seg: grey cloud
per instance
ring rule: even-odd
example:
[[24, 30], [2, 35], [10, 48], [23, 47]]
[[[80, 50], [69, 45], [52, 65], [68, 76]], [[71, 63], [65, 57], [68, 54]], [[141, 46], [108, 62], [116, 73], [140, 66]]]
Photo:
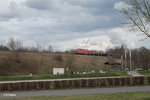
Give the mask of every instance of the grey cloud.
[[87, 10], [94, 14], [106, 14], [111, 13], [110, 10], [112, 10], [112, 9], [114, 5], [114, 3], [118, 0], [108, 0], [110, 1], [106, 0], [65, 0], [71, 5], [80, 6], [84, 8], [89, 9]]
[[[62, 31], [70, 31], [81, 32], [94, 30], [99, 28], [103, 28], [115, 27], [120, 23], [116, 23], [118, 22], [118, 18], [113, 10], [113, 5], [116, 0], [107, 1], [105, 0], [65, 0], [26, 0], [25, 3], [28, 7], [33, 8], [39, 10], [43, 9], [45, 13], [47, 13], [47, 16], [50, 18], [46, 20], [50, 20], [52, 17], [52, 20], [50, 21], [56, 20], [54, 19], [59, 20], [56, 26], [52, 27], [54, 29], [56, 28], [61, 30]], [[39, 12], [42, 13], [42, 11]], [[43, 14], [39, 15], [40, 16]], [[45, 12], [46, 10], [47, 12]]]
[[58, 9], [62, 11], [63, 9], [68, 8], [65, 10], [72, 10], [73, 12], [74, 8], [76, 9], [80, 7], [80, 8], [85, 9], [88, 11], [89, 11], [94, 14], [98, 14], [111, 13], [109, 10], [113, 10], [112, 9], [114, 5], [114, 3], [118, 0], [113, 0], [109, 1], [105, 0], [26, 0], [25, 3], [28, 7], [33, 8], [39, 10], [54, 10]]
[[38, 9], [48, 9], [49, 7], [49, 0], [26, 0], [25, 3], [28, 7]]
[[[71, 4], [71, 5], [78, 5], [78, 6], [83, 6], [83, 7], [99, 7], [100, 5], [101, 7], [106, 7], [106, 6], [109, 6], [112, 5], [113, 3], [116, 2], [116, 0], [107, 1], [107, 0], [65, 0], [64, 2], [68, 2], [69, 4]], [[63, 2], [63, 1], [62, 2]]]
[[5, 21], [0, 23], [0, 34], [3, 39], [7, 40], [7, 38], [15, 36], [16, 38], [20, 38], [21, 40], [26, 41], [40, 43], [44, 45], [52, 44], [59, 49], [70, 48], [76, 47], [81, 45], [76, 45], [81, 43], [84, 38], [89, 39], [91, 40], [90, 45], [89, 47], [99, 45], [104, 44], [109, 45], [113, 44], [114, 40], [116, 40], [122, 43], [126, 42], [127, 41], [124, 34], [125, 34], [125, 32], [118, 30], [112, 30], [123, 25], [119, 24], [122, 20], [122, 16], [117, 15], [119, 14], [113, 9], [114, 3], [119, 0], [23, 0], [25, 1], [18, 0], [22, 2], [18, 3], [12, 2], [7, 7], [7, 9], [3, 11], [0, 8], [0, 21], [5, 20]]
[[51, 9], [56, 5], [56, 1], [58, 0], [26, 0], [25, 2], [25, 6], [26, 5], [31, 8], [33, 8], [39, 10], [46, 10]]
[[3, 21], [8, 21], [8, 19], [14, 18], [20, 15], [20, 11], [18, 10], [18, 6], [15, 2], [11, 1], [13, 2], [10, 2], [8, 8], [6, 10], [2, 11], [0, 11], [0, 20]]

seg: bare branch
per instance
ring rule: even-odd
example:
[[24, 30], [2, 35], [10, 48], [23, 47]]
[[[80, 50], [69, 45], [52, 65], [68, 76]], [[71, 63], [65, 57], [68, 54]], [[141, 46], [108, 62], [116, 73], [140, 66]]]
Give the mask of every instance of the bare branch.
[[130, 8], [132, 9], [122, 9], [122, 11], [119, 11], [122, 13], [126, 15], [128, 20], [129, 20], [130, 24], [134, 27], [133, 28], [140, 30], [146, 37], [150, 38], [150, 26], [149, 28], [150, 24], [150, 1], [148, 0], [128, 0], [130, 1], [122, 0], [129, 5], [133, 6]]

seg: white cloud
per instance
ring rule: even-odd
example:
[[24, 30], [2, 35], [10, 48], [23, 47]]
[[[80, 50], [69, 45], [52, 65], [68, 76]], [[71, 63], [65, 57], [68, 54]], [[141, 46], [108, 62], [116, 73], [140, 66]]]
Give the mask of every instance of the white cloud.
[[57, 44], [56, 48], [54, 44], [54, 47], [58, 50], [65, 50], [79, 48], [94, 50], [100, 50], [104, 51], [110, 48], [117, 46], [121, 46], [123, 44], [127, 45], [127, 47], [132, 49], [134, 48], [138, 48], [142, 46], [149, 47], [150, 47], [150, 44], [148, 44], [148, 40], [144, 41], [140, 41], [141, 37], [138, 37], [136, 33], [134, 32], [129, 31], [127, 27], [115, 27], [117, 28], [107, 29], [103, 29], [105, 30], [100, 29], [100, 30], [93, 31], [86, 33], [79, 33], [82, 34], [86, 34], [86, 36], [79, 37], [75, 39], [68, 40], [59, 42], [58, 40], [56, 43]]
[[144, 46], [150, 46], [144, 42], [141, 43], [136, 35], [132, 32], [127, 31], [127, 29], [121, 26], [119, 21], [123, 19], [112, 10], [115, 8], [120, 9], [123, 4], [124, 8], [126, 5], [120, 2], [115, 4], [116, 0], [107, 1], [105, 0], [93, 0], [95, 1], [89, 0], [4, 0], [0, 0], [0, 31], [1, 39], [0, 43], [3, 43], [3, 41], [7, 41], [9, 37], [13, 37], [17, 38], [21, 40], [27, 44], [34, 44], [39, 43], [47, 47], [50, 43], [57, 50], [62, 50], [78, 48], [84, 48], [101, 50], [105, 50], [110, 47], [124, 43], [128, 45], [133, 48], [135, 47]]
[[[1, 3], [3, 4], [1, 8], [0, 9], [0, 19], [2, 20], [6, 20], [11, 18], [15, 18], [15, 17], [19, 16], [20, 13], [18, 7], [17, 3], [13, 1], [9, 2]], [[2, 7], [3, 7], [3, 8], [2, 9]]]
[[122, 1], [118, 2], [117, 1], [114, 5], [114, 9], [119, 10], [117, 11], [128, 10], [132, 8], [132, 6]]

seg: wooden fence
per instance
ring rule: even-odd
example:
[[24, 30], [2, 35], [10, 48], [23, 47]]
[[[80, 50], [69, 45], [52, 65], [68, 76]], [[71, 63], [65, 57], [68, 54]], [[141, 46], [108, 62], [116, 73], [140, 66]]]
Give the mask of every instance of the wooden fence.
[[104, 87], [121, 86], [131, 86], [142, 85], [146, 85], [150, 84], [150, 76], [145, 77], [143, 76], [139, 77], [114, 77], [98, 78], [86, 78], [74, 79], [70, 79], [50, 80], [30, 81], [18, 81], [4, 82], [0, 82], [0, 91], [6, 91], [27, 90], [41, 90], [58, 89], [75, 88], [82, 88], [99, 87]]

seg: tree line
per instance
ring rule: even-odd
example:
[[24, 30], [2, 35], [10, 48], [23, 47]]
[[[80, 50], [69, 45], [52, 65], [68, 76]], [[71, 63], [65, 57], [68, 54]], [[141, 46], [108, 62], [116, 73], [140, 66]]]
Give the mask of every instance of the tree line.
[[[15, 40], [14, 38], [9, 38], [9, 39], [6, 45], [2, 45], [1, 43], [0, 48], [0, 50], [3, 51], [8, 51], [25, 52], [49, 52], [53, 53], [54, 51], [52, 46], [50, 44], [46, 49], [42, 48], [43, 47], [39, 44], [36, 44], [36, 46], [24, 46], [23, 42], [19, 40]], [[131, 50], [132, 54], [132, 66], [134, 69], [137, 68], [149, 69], [150, 65], [150, 49], [144, 47], [140, 47], [140, 48], [133, 49]], [[115, 59], [121, 59], [121, 55], [123, 58], [124, 64], [126, 63], [127, 67], [129, 67], [129, 49], [124, 45], [120, 46], [116, 46], [118, 47], [108, 49], [106, 52], [110, 57], [110, 55]], [[57, 52], [60, 53], [72, 53], [73, 50], [67, 50], [69, 51], [61, 52]], [[128, 51], [126, 54], [127, 58], [126, 56], [127, 60], [126, 58], [127, 61], [125, 62], [125, 52]], [[58, 57], [59, 60], [61, 60], [60, 58], [62, 57]]]
[[11, 51], [26, 52], [54, 52], [53, 48], [50, 44], [46, 49], [44, 48], [38, 43], [34, 46], [35, 45], [25, 46], [24, 47], [24, 43], [20, 40], [15, 39], [11, 37], [10, 37], [7, 43], [5, 44], [7, 45], [1, 44], [0, 46], [0, 50], [3, 51]]
[[[131, 56], [132, 66], [134, 69], [139, 68], [145, 69], [145, 70], [149, 69], [150, 65], [150, 49], [144, 47], [140, 47], [140, 48], [133, 49], [131, 50], [132, 58]], [[121, 59], [121, 55], [123, 58], [124, 64], [126, 63], [128, 68], [129, 68], [129, 64], [130, 60], [129, 62], [130, 58], [129, 53], [129, 49], [122, 45], [123, 46], [112, 48], [107, 50], [107, 53], [113, 57], [114, 58]], [[126, 60], [127, 60], [125, 63], [125, 51], [126, 53]]]

